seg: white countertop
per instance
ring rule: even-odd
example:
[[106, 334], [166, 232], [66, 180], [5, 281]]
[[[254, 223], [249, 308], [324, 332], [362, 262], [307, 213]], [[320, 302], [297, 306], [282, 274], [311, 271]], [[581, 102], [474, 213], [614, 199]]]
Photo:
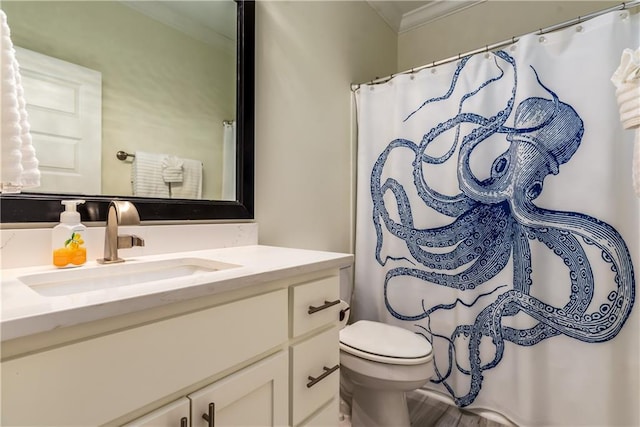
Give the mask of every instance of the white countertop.
[[[125, 264], [181, 258], [200, 258], [238, 265], [238, 267], [165, 280], [161, 280], [59, 296], [44, 296], [17, 279], [21, 276], [61, 271], [51, 266], [30, 267], [2, 270], [0, 323], [2, 341], [55, 329], [134, 312], [176, 302], [207, 296], [326, 269], [347, 267], [353, 263], [353, 256], [349, 254], [254, 245], [126, 258]], [[109, 268], [93, 261], [73, 270], [93, 268]]]

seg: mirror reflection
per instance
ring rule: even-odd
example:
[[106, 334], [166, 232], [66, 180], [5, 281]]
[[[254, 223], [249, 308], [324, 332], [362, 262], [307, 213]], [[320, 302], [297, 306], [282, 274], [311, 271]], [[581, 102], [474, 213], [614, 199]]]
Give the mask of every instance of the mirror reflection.
[[232, 1], [53, 1], [39, 2], [3, 0], [1, 4], [8, 17], [13, 43], [17, 46], [34, 143], [42, 172], [42, 187], [32, 191], [43, 193], [219, 200], [235, 200], [236, 28], [236, 4]]

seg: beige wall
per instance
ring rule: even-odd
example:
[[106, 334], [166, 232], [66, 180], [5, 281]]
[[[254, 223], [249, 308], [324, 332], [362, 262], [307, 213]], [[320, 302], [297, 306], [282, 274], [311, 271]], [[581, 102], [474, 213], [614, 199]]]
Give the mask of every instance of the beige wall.
[[260, 243], [265, 244], [338, 251], [351, 251], [350, 233], [353, 216], [351, 201], [354, 196], [350, 180], [355, 169], [350, 130], [351, 117], [349, 85], [419, 66], [527, 33], [619, 4], [611, 1], [489, 1], [397, 36], [364, 1], [346, 2], [312, 1], [265, 1], [257, 3], [256, 63], [256, 216], [260, 229]]
[[393, 72], [396, 66], [396, 35], [364, 1], [262, 1], [257, 3], [256, 28], [256, 216], [260, 228], [259, 239], [261, 244], [277, 245], [347, 252], [351, 251], [350, 238], [351, 225], [352, 177], [351, 116], [350, 84]]
[[398, 71], [404, 71], [496, 43], [529, 33], [572, 19], [614, 6], [620, 5], [621, 1], [548, 1], [544, 0], [532, 1], [512, 1], [490, 0], [452, 15], [437, 20], [402, 34], [398, 38]]
[[189, 37], [155, 21], [115, 1], [20, 1], [2, 0], [2, 8], [7, 13], [13, 44], [102, 72], [103, 81], [102, 140], [102, 193], [108, 195], [131, 195], [131, 165], [116, 159], [115, 153], [120, 150], [133, 153], [137, 150], [170, 154], [204, 161], [203, 196], [207, 199], [220, 199], [221, 180], [223, 120], [235, 118], [235, 48], [214, 47]]

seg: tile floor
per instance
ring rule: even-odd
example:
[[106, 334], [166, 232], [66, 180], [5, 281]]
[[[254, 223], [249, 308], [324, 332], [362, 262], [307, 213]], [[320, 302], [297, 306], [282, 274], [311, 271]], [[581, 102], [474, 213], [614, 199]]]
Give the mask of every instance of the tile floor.
[[407, 399], [412, 427], [504, 427], [504, 425], [456, 407], [428, 397], [421, 393], [415, 392], [411, 392], [407, 394]]
[[[407, 401], [411, 423], [411, 427], [505, 427], [503, 424], [489, 420], [480, 416], [424, 395], [418, 392], [411, 392], [407, 394]], [[339, 423], [339, 427], [351, 427], [349, 415], [345, 416], [341, 413], [341, 419]], [[347, 406], [341, 405], [341, 412], [348, 410]]]

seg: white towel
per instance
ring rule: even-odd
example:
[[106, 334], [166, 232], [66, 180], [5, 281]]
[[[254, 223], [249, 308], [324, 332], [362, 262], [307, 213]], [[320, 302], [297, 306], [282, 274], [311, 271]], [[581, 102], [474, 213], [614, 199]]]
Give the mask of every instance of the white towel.
[[236, 200], [236, 121], [231, 122], [225, 122], [223, 125], [223, 160], [222, 193], [222, 200]]
[[183, 181], [183, 160], [178, 158], [175, 156], [168, 156], [163, 159], [162, 164], [162, 176], [165, 183], [179, 183]]
[[637, 196], [640, 197], [640, 47], [635, 52], [630, 49], [625, 49], [622, 54], [620, 65], [616, 70], [611, 78], [611, 80], [616, 87], [616, 96], [619, 107], [620, 118], [624, 129], [635, 129], [635, 134], [634, 151], [632, 163], [632, 176], [634, 188]]
[[202, 177], [203, 165], [201, 161], [189, 159], [181, 159], [183, 162], [183, 183], [171, 183], [171, 198], [180, 199], [202, 199]]
[[0, 62], [1, 100], [1, 129], [0, 150], [1, 165], [0, 192], [9, 193], [19, 192], [22, 188], [36, 187], [40, 185], [40, 172], [38, 168], [38, 162], [31, 138], [30, 129], [19, 68], [15, 55], [15, 51], [10, 36], [10, 31], [4, 11], [0, 10], [0, 49], [1, 58]]
[[132, 176], [133, 196], [147, 197], [170, 198], [169, 185], [163, 181], [162, 170], [162, 161], [168, 156], [165, 154], [160, 154], [136, 151], [132, 166]]

